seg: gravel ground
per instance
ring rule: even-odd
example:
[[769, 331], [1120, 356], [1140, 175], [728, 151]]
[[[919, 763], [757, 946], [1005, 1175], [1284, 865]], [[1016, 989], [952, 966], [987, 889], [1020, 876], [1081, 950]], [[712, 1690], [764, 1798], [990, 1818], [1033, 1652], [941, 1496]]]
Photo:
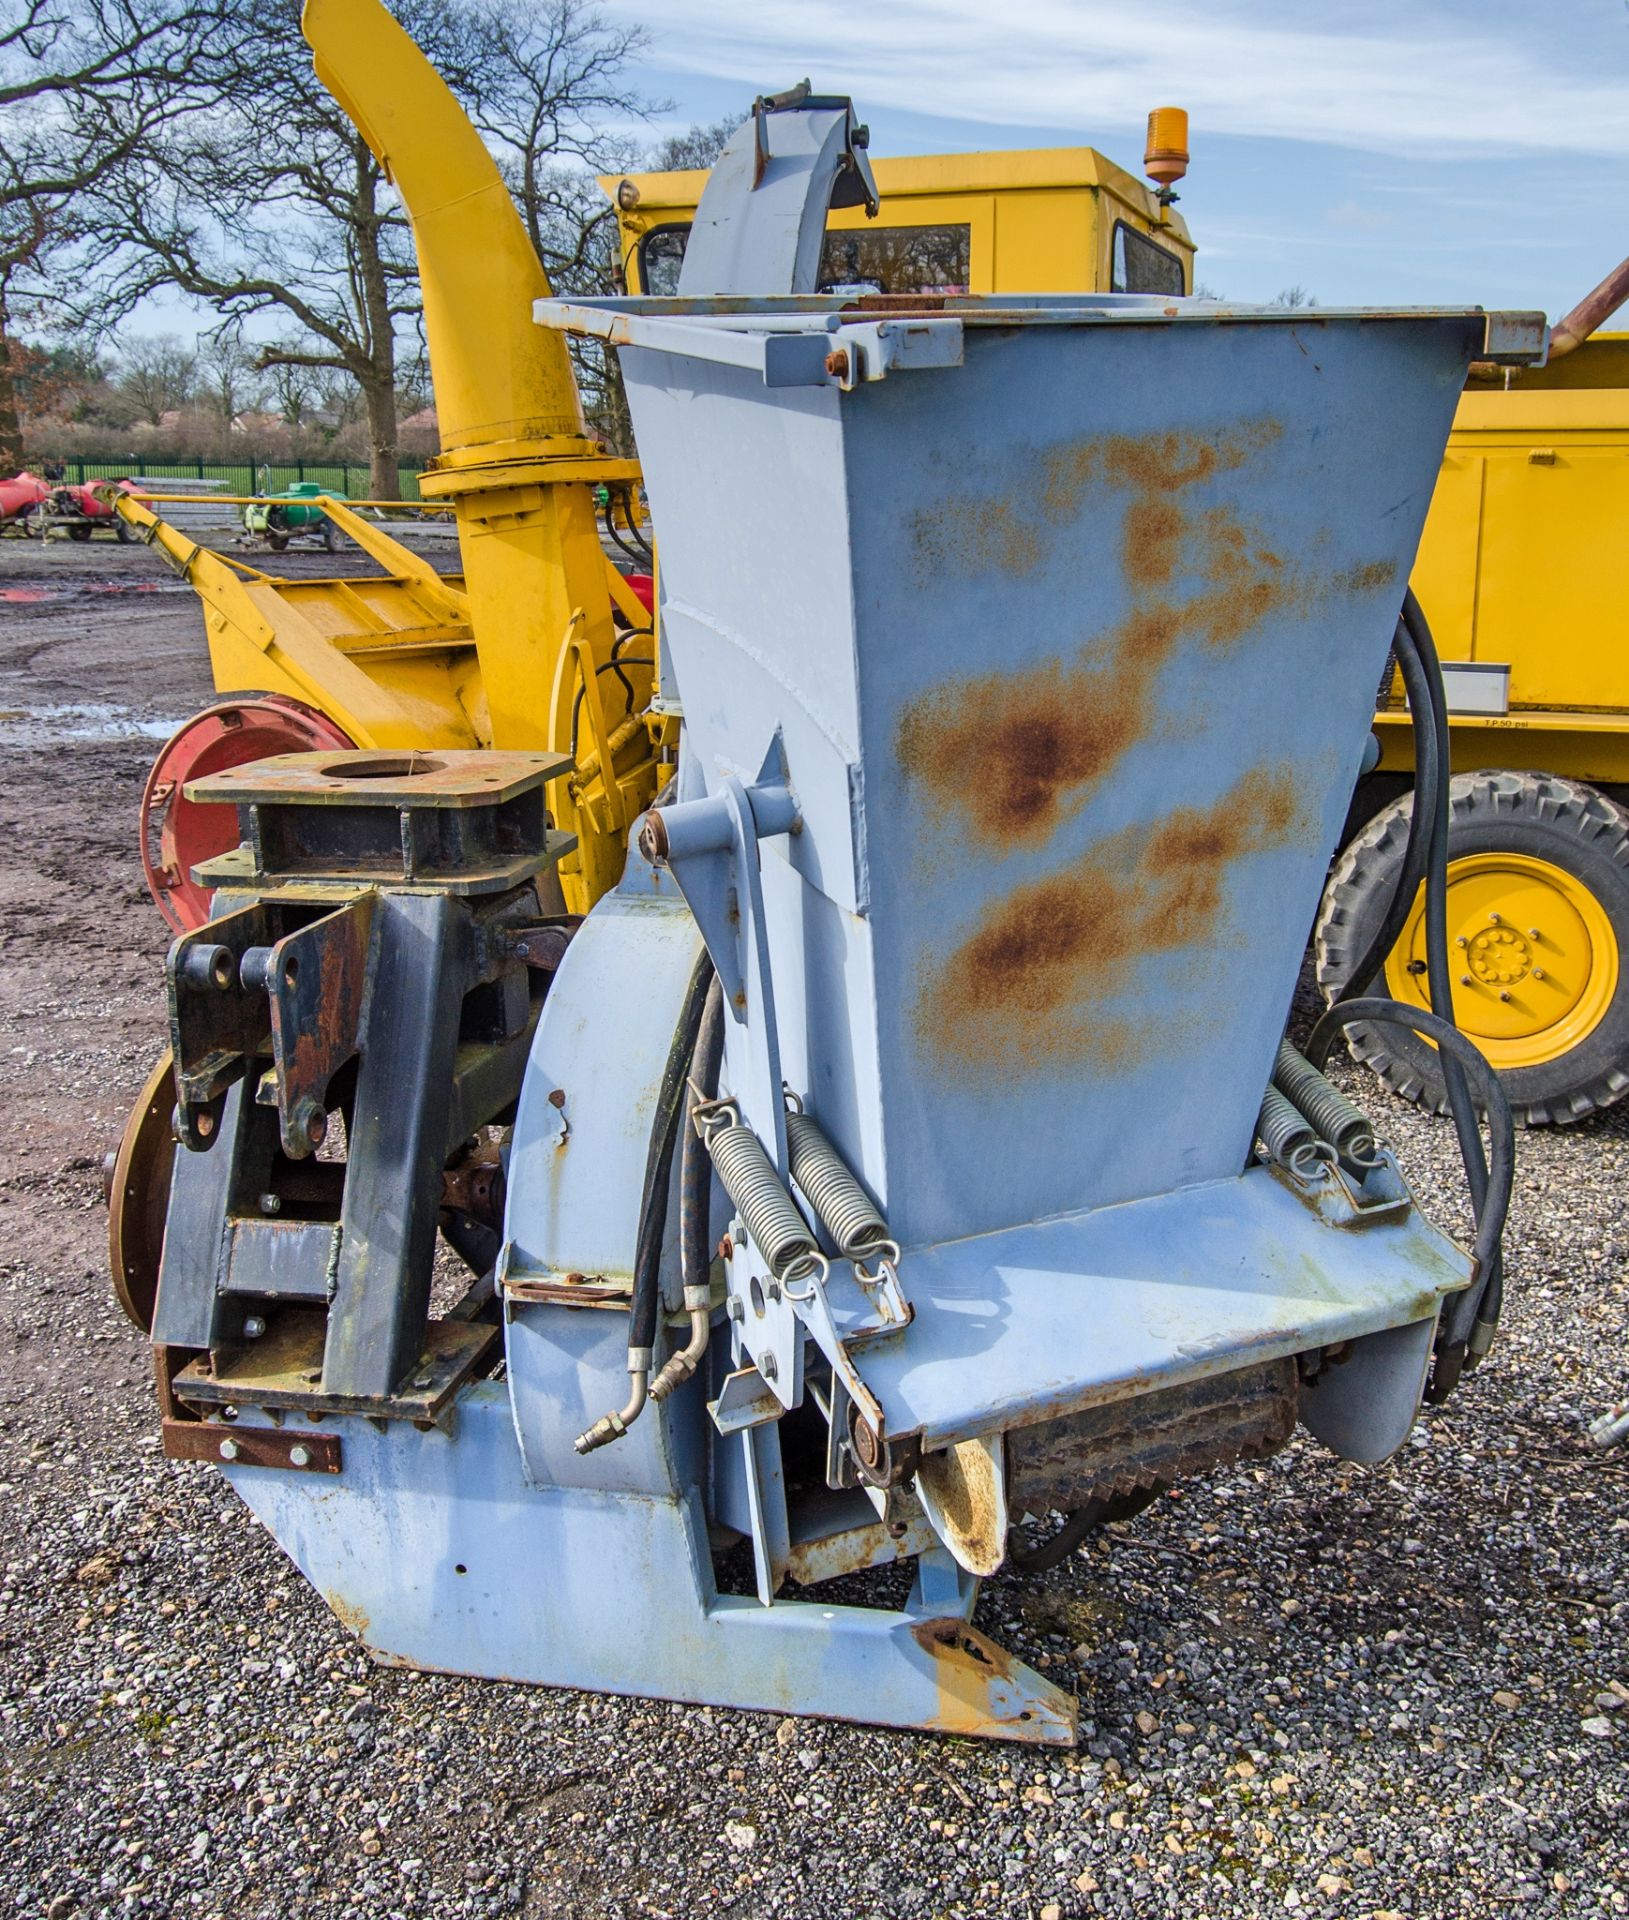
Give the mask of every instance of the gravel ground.
[[[159, 1458], [145, 1346], [116, 1312], [105, 1278], [98, 1162], [160, 1041], [162, 930], [141, 889], [130, 822], [154, 731], [208, 694], [197, 616], [184, 596], [79, 594], [78, 586], [159, 584], [151, 554], [92, 547], [62, 558], [6, 544], [0, 550], [0, 763], [7, 834], [0, 856], [0, 1050], [8, 1158], [0, 1178], [0, 1902], [23, 1914], [370, 1915], [1007, 1915], [1052, 1920], [1087, 1914], [1484, 1916], [1507, 1905], [1557, 1917], [1629, 1911], [1629, 1641], [1626, 1637], [1629, 1455], [1589, 1452], [1582, 1425], [1623, 1392], [1629, 1114], [1521, 1140], [1506, 1327], [1492, 1359], [1388, 1466], [1354, 1469], [1303, 1436], [1280, 1458], [1189, 1486], [1039, 1580], [990, 1582], [978, 1623], [1080, 1696], [1084, 1742], [1070, 1755], [375, 1669], [211, 1471]], [[1441, 1220], [1459, 1213], [1451, 1134], [1349, 1075]], [[37, 579], [72, 590], [38, 602], [3, 597]], [[61, 715], [109, 706], [117, 724]]]

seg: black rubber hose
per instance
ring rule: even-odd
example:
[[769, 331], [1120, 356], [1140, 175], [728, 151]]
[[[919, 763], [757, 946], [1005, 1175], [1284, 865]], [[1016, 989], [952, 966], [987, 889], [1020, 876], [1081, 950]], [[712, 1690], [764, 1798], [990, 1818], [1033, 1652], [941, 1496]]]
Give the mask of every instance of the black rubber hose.
[[660, 1264], [665, 1235], [674, 1150], [686, 1097], [686, 1082], [714, 972], [710, 957], [704, 952], [697, 960], [670, 1046], [653, 1116], [636, 1243], [628, 1342], [630, 1349], [653, 1346], [660, 1303]]
[[711, 1214], [712, 1161], [707, 1145], [691, 1121], [697, 1101], [716, 1097], [721, 1068], [724, 1036], [722, 983], [715, 973], [708, 990], [691, 1063], [680, 1163], [680, 1254], [683, 1283], [687, 1287], [708, 1287], [712, 1261]]
[[1502, 1236], [1509, 1209], [1514, 1176], [1515, 1136], [1513, 1112], [1501, 1080], [1479, 1050], [1455, 1026], [1432, 1013], [1391, 1000], [1374, 998], [1343, 1003], [1327, 1010], [1314, 1027], [1305, 1050], [1307, 1059], [1322, 1068], [1337, 1033], [1348, 1025], [1365, 1021], [1399, 1026], [1435, 1041], [1446, 1065], [1450, 1055], [1463, 1073], [1477, 1081], [1488, 1123], [1491, 1164], [1485, 1167], [1481, 1194], [1471, 1194], [1476, 1230], [1473, 1252], [1477, 1262], [1477, 1277], [1451, 1304], [1443, 1318], [1429, 1399], [1438, 1404], [1452, 1389], [1463, 1366], [1475, 1325], [1491, 1333], [1502, 1297]]
[[1023, 1547], [1015, 1530], [1009, 1537], [1007, 1557], [1020, 1572], [1031, 1573], [1048, 1571], [1060, 1565], [1073, 1554], [1090, 1532], [1103, 1525], [1131, 1518], [1146, 1509], [1164, 1490], [1164, 1482], [1157, 1485], [1099, 1499], [1067, 1514], [1060, 1528], [1044, 1541], [1032, 1547]]
[[1429, 702], [1429, 681], [1414, 641], [1400, 617], [1393, 648], [1407, 694], [1413, 738], [1416, 776], [1403, 862], [1382, 922], [1337, 993], [1334, 1004], [1365, 994], [1397, 942], [1420, 889], [1426, 880], [1437, 787], [1435, 771], [1437, 758], [1436, 732]]

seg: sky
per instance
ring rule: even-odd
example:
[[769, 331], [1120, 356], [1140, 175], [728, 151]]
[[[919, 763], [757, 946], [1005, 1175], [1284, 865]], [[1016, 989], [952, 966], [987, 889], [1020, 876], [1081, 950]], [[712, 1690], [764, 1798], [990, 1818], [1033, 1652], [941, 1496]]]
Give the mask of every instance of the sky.
[[745, 110], [753, 96], [811, 78], [818, 90], [852, 94], [880, 155], [1090, 144], [1139, 174], [1147, 110], [1170, 103], [1189, 110], [1191, 165], [1179, 206], [1199, 247], [1198, 281], [1229, 300], [1263, 300], [1298, 284], [1324, 305], [1453, 304], [1542, 308], [1555, 320], [1629, 251], [1629, 0], [1127, 0], [657, 0], [600, 0], [606, 16], [646, 27], [650, 40], [635, 72], [647, 95], [671, 104], [654, 123], [658, 133]]

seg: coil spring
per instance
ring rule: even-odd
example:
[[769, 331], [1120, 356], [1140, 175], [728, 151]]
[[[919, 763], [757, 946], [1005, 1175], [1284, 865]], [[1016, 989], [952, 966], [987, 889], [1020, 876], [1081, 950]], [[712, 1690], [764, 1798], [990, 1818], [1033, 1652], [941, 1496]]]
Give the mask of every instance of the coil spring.
[[888, 1239], [887, 1223], [816, 1121], [803, 1111], [792, 1110], [786, 1120], [791, 1175], [844, 1257], [857, 1258]]
[[1272, 1159], [1296, 1174], [1306, 1177], [1312, 1174], [1320, 1157], [1318, 1141], [1310, 1125], [1288, 1098], [1271, 1085], [1264, 1092], [1255, 1130]]
[[706, 1139], [714, 1167], [758, 1251], [777, 1280], [797, 1279], [818, 1265], [818, 1246], [755, 1134], [745, 1124], [735, 1123], [710, 1129]]
[[1377, 1165], [1377, 1151], [1372, 1125], [1365, 1114], [1342, 1095], [1289, 1041], [1281, 1041], [1273, 1074], [1273, 1086], [1292, 1102], [1320, 1138], [1333, 1147], [1341, 1159], [1363, 1169]]

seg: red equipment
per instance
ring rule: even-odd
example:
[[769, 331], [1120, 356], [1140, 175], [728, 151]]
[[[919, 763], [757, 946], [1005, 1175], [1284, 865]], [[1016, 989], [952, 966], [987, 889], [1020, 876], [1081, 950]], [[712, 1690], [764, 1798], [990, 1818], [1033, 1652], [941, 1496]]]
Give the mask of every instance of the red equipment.
[[140, 844], [147, 883], [163, 915], [179, 933], [195, 929], [209, 918], [211, 893], [190, 879], [192, 867], [238, 845], [240, 836], [235, 808], [196, 804], [185, 797], [187, 782], [254, 760], [286, 753], [351, 749], [355, 743], [327, 716], [285, 695], [249, 693], [211, 705], [184, 723], [161, 750], [149, 775], [141, 801]]

